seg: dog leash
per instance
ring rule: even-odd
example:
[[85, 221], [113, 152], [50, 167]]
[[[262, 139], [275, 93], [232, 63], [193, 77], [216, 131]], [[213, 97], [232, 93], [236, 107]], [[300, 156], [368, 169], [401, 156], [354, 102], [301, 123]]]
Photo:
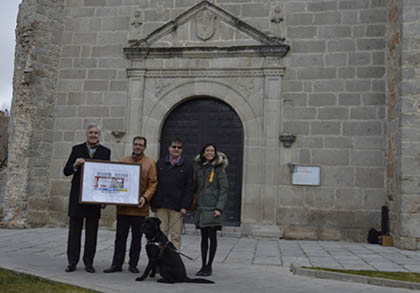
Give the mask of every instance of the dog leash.
[[[167, 246], [167, 243], [163, 249], [164, 250], [166, 248], [170, 249], [180, 255], [183, 256], [188, 259], [192, 261], [194, 260], [193, 258], [177, 250]], [[172, 229], [178, 222], [183, 221], [184, 221], [184, 216], [180, 218], [176, 221], [177, 222], [171, 224], [169, 228], [169, 231], [172, 230]], [[160, 243], [156, 242], [149, 243], [157, 246], [161, 249], [161, 253], [163, 253], [162, 249], [162, 245]], [[185, 228], [183, 223], [183, 229]], [[169, 241], [168, 242], [169, 244]]]
[[175, 250], [175, 252], [176, 252], [180, 255], [185, 257], [190, 260], [194, 260], [194, 259], [190, 257], [179, 251]]
[[165, 244], [162, 244], [158, 242], [148, 242], [149, 245], [154, 245], [158, 247], [160, 251], [160, 256], [162, 255], [165, 249], [170, 249], [176, 253], [180, 255], [185, 257], [190, 260], [194, 260], [193, 258], [179, 251], [168, 246], [169, 242], [170, 243], [169, 239]]

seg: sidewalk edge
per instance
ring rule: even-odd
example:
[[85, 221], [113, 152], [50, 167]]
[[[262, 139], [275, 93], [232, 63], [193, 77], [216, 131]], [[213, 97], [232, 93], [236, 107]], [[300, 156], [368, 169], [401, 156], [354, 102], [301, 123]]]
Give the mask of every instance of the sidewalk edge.
[[297, 267], [291, 263], [290, 270], [295, 275], [305, 276], [308, 277], [322, 279], [328, 279], [341, 281], [354, 282], [372, 285], [387, 287], [398, 288], [402, 288], [416, 290], [420, 290], [420, 283], [402, 281], [387, 279], [379, 278], [375, 278], [350, 274], [335, 272], [315, 270]]

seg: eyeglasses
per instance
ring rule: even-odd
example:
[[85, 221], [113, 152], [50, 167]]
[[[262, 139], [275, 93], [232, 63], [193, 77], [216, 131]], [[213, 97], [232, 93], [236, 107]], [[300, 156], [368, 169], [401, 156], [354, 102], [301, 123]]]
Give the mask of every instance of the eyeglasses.
[[135, 143], [132, 145], [137, 146], [143, 147], [146, 145], [143, 144]]
[[184, 147], [182, 146], [172, 145], [170, 146], [174, 149], [181, 149]]

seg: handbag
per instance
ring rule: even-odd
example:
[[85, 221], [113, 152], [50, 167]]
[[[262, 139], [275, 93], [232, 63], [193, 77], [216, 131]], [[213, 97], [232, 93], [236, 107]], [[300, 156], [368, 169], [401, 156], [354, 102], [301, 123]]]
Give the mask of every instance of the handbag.
[[200, 186], [199, 190], [194, 194], [191, 204], [190, 211], [195, 211], [197, 207], [198, 197], [201, 191], [204, 184], [201, 186]]
[[205, 181], [203, 181], [203, 183], [198, 190], [193, 196], [192, 203], [191, 201], [191, 206], [189, 210], [191, 211], [195, 211], [197, 207], [198, 197], [205, 183]]
[[191, 211], [195, 211], [197, 207], [198, 195], [200, 194], [197, 192], [198, 193], [194, 194], [191, 204], [191, 206], [189, 210]]

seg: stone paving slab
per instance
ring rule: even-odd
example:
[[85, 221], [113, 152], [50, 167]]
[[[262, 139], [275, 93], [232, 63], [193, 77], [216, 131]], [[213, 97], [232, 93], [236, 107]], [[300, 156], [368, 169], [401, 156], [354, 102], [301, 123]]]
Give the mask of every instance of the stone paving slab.
[[[108, 230], [100, 230], [98, 236], [98, 246], [95, 260], [96, 274], [89, 274], [84, 271], [81, 262], [76, 272], [70, 274], [63, 271], [67, 263], [66, 254], [67, 228], [40, 228], [38, 229], [16, 230], [0, 229], [0, 267], [37, 275], [41, 277], [94, 289], [104, 292], [137, 292], [144, 289], [148, 292], [183, 292], [187, 289], [202, 292], [249, 292], [253, 291], [264, 292], [392, 292], [413, 292], [405, 290], [390, 289], [358, 284], [342, 284], [337, 281], [319, 280], [293, 275], [289, 272], [290, 265], [319, 266], [332, 268], [375, 269], [420, 272], [420, 265], [413, 264], [413, 259], [420, 257], [419, 252], [407, 252], [391, 247], [380, 247], [363, 243], [305, 241], [219, 237], [212, 279], [216, 281], [216, 285], [178, 284], [174, 285], [157, 284], [153, 278], [141, 283], [133, 281], [137, 275], [127, 272], [127, 265], [122, 273], [105, 274], [101, 272], [111, 264], [115, 232]], [[189, 276], [193, 277], [200, 266], [200, 237], [196, 235], [182, 235], [182, 252], [194, 259], [192, 260], [184, 259]], [[148, 261], [143, 249], [139, 264], [141, 272]]]

